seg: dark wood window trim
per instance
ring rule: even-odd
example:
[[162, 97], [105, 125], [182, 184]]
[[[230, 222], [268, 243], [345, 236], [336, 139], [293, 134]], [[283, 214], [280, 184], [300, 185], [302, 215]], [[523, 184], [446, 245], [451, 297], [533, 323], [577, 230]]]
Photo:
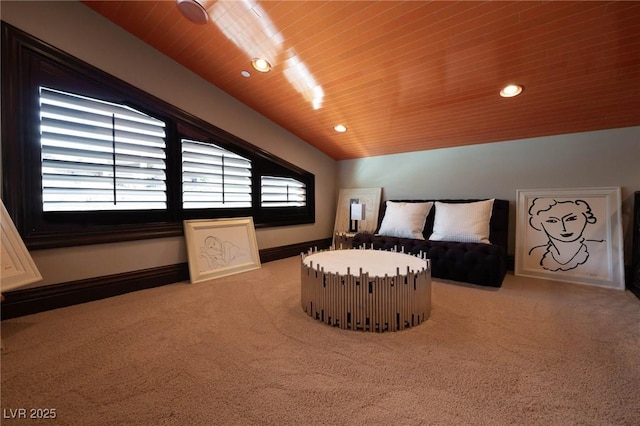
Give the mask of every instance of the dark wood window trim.
[[[2, 197], [6, 207], [28, 248], [39, 249], [175, 236], [183, 235], [182, 221], [186, 219], [252, 216], [257, 228], [311, 223], [315, 223], [315, 210], [314, 175], [239, 138], [167, 103], [7, 24], [2, 22], [2, 165]], [[54, 88], [131, 106], [167, 123], [167, 210], [154, 211], [42, 213], [40, 165], [38, 89], [41, 85], [55, 86]], [[180, 140], [184, 136], [210, 142], [250, 159], [252, 163], [252, 207], [241, 209], [217, 209], [183, 210], [181, 196], [181, 153]], [[307, 188], [307, 205], [303, 207], [260, 208], [260, 179], [262, 175], [290, 177], [303, 182]]]

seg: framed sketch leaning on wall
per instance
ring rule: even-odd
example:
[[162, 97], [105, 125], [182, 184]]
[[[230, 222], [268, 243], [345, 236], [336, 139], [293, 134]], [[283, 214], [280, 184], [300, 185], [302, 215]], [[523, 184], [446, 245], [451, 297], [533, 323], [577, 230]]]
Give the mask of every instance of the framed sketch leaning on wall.
[[191, 283], [195, 283], [260, 268], [261, 266], [255, 233], [254, 223], [251, 217], [244, 218], [203, 220], [184, 220], [184, 231], [186, 240], [190, 277]]
[[521, 275], [619, 289], [625, 289], [624, 274], [624, 263], [621, 212], [621, 192], [619, 187], [601, 188], [556, 189], [536, 190], [517, 190], [516, 248], [515, 275]]
[[340, 189], [334, 227], [334, 235], [337, 233], [349, 232], [350, 228], [351, 208], [351, 204], [355, 203], [364, 205], [364, 219], [358, 222], [358, 232], [375, 232], [378, 224], [378, 217], [379, 213], [382, 188], [361, 188], [359, 189]]
[[16, 228], [3, 203], [1, 203], [1, 242], [0, 265], [1, 269], [0, 274], [0, 292], [3, 293], [43, 279]]

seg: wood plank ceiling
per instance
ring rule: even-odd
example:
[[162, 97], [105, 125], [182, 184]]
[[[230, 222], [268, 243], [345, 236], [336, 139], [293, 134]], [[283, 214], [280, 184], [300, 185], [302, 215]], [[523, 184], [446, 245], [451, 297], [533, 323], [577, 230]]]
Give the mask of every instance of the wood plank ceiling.
[[[84, 4], [325, 153], [337, 160], [640, 125], [640, 2], [542, 1], [493, 2], [463, 1], [199, 1], [209, 13], [209, 22], [199, 25], [183, 17], [175, 1], [126, 1], [88, 1]], [[519, 83], [526, 87], [520, 97], [502, 98], [497, 92], [508, 83]], [[261, 56], [273, 63], [271, 72], [259, 73], [251, 68], [250, 59]], [[340, 122], [349, 130], [339, 134], [332, 129]], [[241, 76], [243, 69], [252, 73], [248, 78]]]

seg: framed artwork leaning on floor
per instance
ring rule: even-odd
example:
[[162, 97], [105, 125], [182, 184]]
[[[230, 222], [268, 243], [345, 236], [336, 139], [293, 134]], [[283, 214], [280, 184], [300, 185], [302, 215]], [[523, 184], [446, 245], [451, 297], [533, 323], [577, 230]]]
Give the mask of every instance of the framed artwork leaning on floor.
[[0, 266], [0, 292], [5, 292], [42, 280], [42, 276], [33, 260], [6, 209], [3, 202], [1, 202], [1, 239]]
[[195, 283], [260, 268], [261, 267], [253, 219], [249, 217], [244, 218], [201, 220], [184, 220], [184, 231], [186, 240], [189, 269], [191, 283]]
[[619, 187], [597, 188], [521, 190], [516, 191], [517, 209], [515, 274], [624, 290], [624, 263], [621, 212], [621, 191]]

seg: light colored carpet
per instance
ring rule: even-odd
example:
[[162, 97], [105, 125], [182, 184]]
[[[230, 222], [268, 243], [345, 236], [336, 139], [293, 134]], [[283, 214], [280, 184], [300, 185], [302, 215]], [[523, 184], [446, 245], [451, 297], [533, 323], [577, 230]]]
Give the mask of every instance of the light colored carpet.
[[[376, 424], [411, 425], [423, 424], [640, 425], [640, 301], [628, 292], [509, 276], [499, 290], [434, 281], [432, 318], [420, 326], [400, 332], [379, 334], [336, 329], [309, 318], [300, 307], [300, 259], [296, 257], [264, 264], [261, 269], [200, 284], [179, 283], [2, 322], [2, 394], [3, 424], [126, 425]], [[56, 419], [37, 423], [5, 418], [18, 408], [56, 408]]]

